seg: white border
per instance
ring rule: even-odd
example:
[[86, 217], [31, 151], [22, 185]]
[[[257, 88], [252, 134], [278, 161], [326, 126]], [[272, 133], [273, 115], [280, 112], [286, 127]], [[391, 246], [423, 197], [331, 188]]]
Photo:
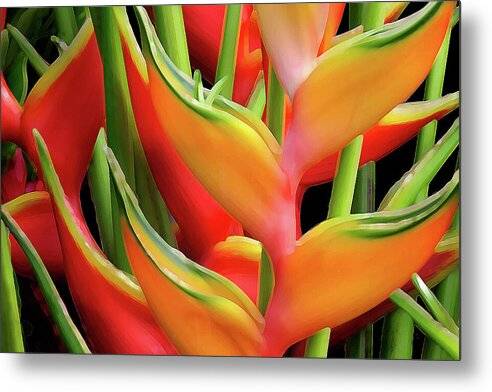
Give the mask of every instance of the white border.
[[[14, 355], [0, 354], [0, 391], [116, 391], [210, 391], [353, 391], [438, 391], [491, 390], [492, 356], [492, 319], [491, 315], [492, 247], [492, 105], [490, 97], [492, 66], [491, 61], [492, 23], [491, 2], [483, 0], [465, 0], [462, 4], [462, 146], [462, 185], [463, 315], [463, 358], [461, 362], [435, 363], [419, 361], [408, 362], [394, 361], [298, 360], [136, 357], [112, 356], [83, 357], [66, 355]], [[28, 6], [73, 5], [75, 0], [53, 1], [2, 0], [2, 6]], [[80, 4], [144, 4], [173, 3], [168, 1], [137, 1], [83, 0]]]

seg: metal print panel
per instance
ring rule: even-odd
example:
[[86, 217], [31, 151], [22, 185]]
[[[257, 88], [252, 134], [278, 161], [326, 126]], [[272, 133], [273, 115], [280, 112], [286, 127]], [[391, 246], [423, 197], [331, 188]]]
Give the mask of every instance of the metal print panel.
[[302, 3], [34, 8], [1, 8], [1, 118], [2, 136], [0, 304], [0, 351], [112, 354], [459, 360], [460, 313], [459, 228], [459, 4], [454, 1], [427, 2]]

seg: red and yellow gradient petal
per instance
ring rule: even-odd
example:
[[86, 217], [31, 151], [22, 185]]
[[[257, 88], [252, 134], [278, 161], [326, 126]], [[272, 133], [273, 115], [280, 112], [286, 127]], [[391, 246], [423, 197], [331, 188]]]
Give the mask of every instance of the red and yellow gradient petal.
[[189, 355], [254, 355], [258, 354], [262, 339], [263, 318], [251, 300], [235, 285], [223, 277], [189, 260], [180, 252], [168, 245], [152, 228], [143, 215], [132, 192], [127, 184], [114, 156], [108, 152], [108, 159], [125, 213], [121, 218], [124, 242], [132, 269], [140, 284], [151, 309], [159, 324], [170, 338], [180, 354]]
[[311, 4], [256, 4], [255, 9], [258, 16], [258, 22], [262, 39], [272, 65], [275, 70], [279, 80], [291, 99], [293, 98], [298, 87], [313, 70], [320, 46], [324, 36], [330, 5], [321, 3]]
[[32, 136], [32, 130], [37, 129], [42, 135], [50, 149], [55, 167], [68, 197], [78, 199], [81, 184], [87, 170], [92, 154], [93, 147], [99, 130], [104, 123], [105, 114], [102, 65], [92, 24], [88, 18], [72, 43], [38, 80], [26, 100], [21, 121], [21, 146], [38, 166], [35, 143]]
[[[53, 214], [50, 198], [48, 193], [44, 191], [38, 191], [24, 194], [4, 204], [3, 207], [12, 216], [29, 239], [39, 254], [50, 274], [55, 279], [60, 279], [64, 276], [63, 257], [59, 241], [57, 229]], [[25, 277], [32, 277], [32, 268], [25, 254], [12, 235], [10, 237], [11, 245], [12, 261], [15, 271], [19, 274]]]
[[[456, 109], [459, 105], [459, 93], [452, 93], [436, 100], [407, 103], [399, 105], [385, 116], [374, 126], [364, 133], [364, 138], [359, 165], [361, 166], [370, 161], [377, 161], [390, 153], [408, 141], [418, 133], [422, 126], [434, 120], [439, 120]], [[306, 172], [303, 176], [301, 182], [302, 186], [309, 186], [331, 181], [335, 175], [338, 153], [335, 153], [324, 159]]]
[[38, 132], [34, 131], [34, 137], [45, 182], [52, 199], [61, 247], [64, 258], [64, 268], [70, 291], [93, 352], [121, 354], [175, 354], [175, 349], [153, 319], [141, 290], [134, 278], [115, 268], [106, 258], [93, 239], [86, 226], [81, 212], [72, 206], [63, 190], [60, 180], [57, 175], [46, 145]]
[[[434, 253], [422, 268], [418, 272], [419, 276], [424, 280], [429, 287], [433, 287], [445, 278], [456, 265], [459, 259], [459, 235], [456, 233], [450, 233], [451, 235], [445, 235], [436, 248]], [[394, 309], [394, 304], [388, 299], [362, 315], [339, 326], [333, 330], [330, 336], [330, 341], [335, 342], [341, 341], [347, 338], [370, 323], [374, 322], [385, 314]], [[407, 292], [414, 291], [413, 285], [410, 281], [401, 288]]]
[[293, 102], [292, 123], [284, 144], [283, 168], [294, 178], [299, 178], [308, 169], [345, 146], [356, 136], [363, 133], [377, 122], [397, 105], [407, 100], [425, 78], [430, 70], [444, 38], [455, 7], [455, 1], [431, 2], [420, 11], [409, 17], [357, 36], [331, 48], [318, 59], [318, 64], [308, 78], [298, 89]]
[[[408, 282], [412, 273], [420, 270], [433, 254], [435, 248], [451, 223], [459, 201], [456, 177], [440, 192], [419, 205], [392, 213], [378, 213], [331, 219], [319, 225], [301, 237], [294, 252], [287, 258], [276, 275], [276, 285], [272, 300], [265, 316], [266, 323], [265, 338], [267, 343], [266, 354], [281, 355], [288, 346], [311, 335], [324, 327], [335, 328], [361, 315], [385, 300], [392, 291]], [[392, 249], [391, 254], [386, 251]]]

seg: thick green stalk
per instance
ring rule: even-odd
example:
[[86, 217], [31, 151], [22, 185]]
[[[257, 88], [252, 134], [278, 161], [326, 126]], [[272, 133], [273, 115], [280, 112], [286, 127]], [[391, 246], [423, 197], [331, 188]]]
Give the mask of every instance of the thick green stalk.
[[162, 44], [166, 52], [177, 67], [191, 77], [191, 70], [185, 29], [181, 5], [162, 5], [153, 7], [155, 20], [156, 30], [158, 37]]
[[279, 143], [280, 145], [282, 142], [284, 123], [284, 106], [285, 94], [273, 68], [270, 63], [268, 73], [269, 71], [268, 80], [268, 93], [266, 106], [267, 106], [266, 118], [268, 127]]
[[403, 310], [398, 308], [384, 318], [383, 329], [381, 341], [380, 359], [412, 359], [413, 347], [414, 324], [410, 315]]
[[81, 354], [91, 353], [85, 342], [70, 316], [42, 260], [30, 241], [11, 216], [6, 211], [2, 209], [1, 214], [2, 221], [4, 222], [12, 233], [24, 252], [33, 270], [37, 282], [45, 299], [52, 318], [60, 333], [60, 335], [66, 347], [69, 352]]
[[0, 352], [24, 352], [24, 347], [18, 302], [13, 268], [11, 262], [11, 250], [9, 238], [9, 232], [2, 221], [0, 221]]
[[77, 23], [73, 7], [54, 7], [55, 19], [58, 32], [58, 36], [62, 39], [69, 45], [73, 40], [76, 35], [78, 30]]
[[231, 99], [233, 90], [235, 73], [236, 62], [238, 41], [241, 16], [241, 4], [227, 4], [226, 9], [223, 27], [221, 45], [216, 72], [215, 82], [217, 82], [226, 76], [226, 83], [222, 90], [222, 95], [227, 98]]
[[[459, 323], [459, 316], [460, 288], [460, 273], [459, 268], [456, 268], [438, 285], [435, 291], [437, 299], [450, 314], [453, 318], [455, 322]], [[431, 340], [427, 339], [424, 342], [422, 358], [432, 360], [445, 360], [451, 358], [440, 346]]]
[[[356, 182], [352, 207], [352, 213], [360, 213], [373, 212], [375, 208], [375, 162], [370, 162], [359, 169]], [[369, 325], [348, 339], [345, 346], [345, 354], [347, 358], [372, 358], [373, 346], [373, 326]]]
[[98, 136], [94, 149], [91, 163], [88, 172], [88, 180], [92, 199], [95, 209], [97, 223], [103, 250], [111, 261], [115, 259], [113, 233], [112, 217], [111, 194], [111, 186], [109, 170], [104, 150], [106, 143], [106, 137], [104, 129], [101, 129]]
[[360, 156], [363, 140], [363, 135], [357, 137], [344, 148], [340, 154], [337, 168], [337, 172], [333, 182], [332, 192], [329, 205], [328, 218], [343, 216], [349, 215], [351, 211]]

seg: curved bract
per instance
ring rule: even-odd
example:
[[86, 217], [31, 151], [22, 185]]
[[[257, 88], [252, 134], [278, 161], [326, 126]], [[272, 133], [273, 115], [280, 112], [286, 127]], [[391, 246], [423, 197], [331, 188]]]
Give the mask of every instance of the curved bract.
[[[325, 327], [334, 328], [362, 314], [386, 299], [391, 292], [405, 284], [413, 272], [420, 270], [433, 253], [436, 246], [450, 225], [458, 204], [457, 174], [450, 183], [438, 193], [411, 208], [391, 212], [377, 213], [330, 219], [312, 229], [298, 240], [295, 251], [287, 257], [282, 269], [276, 275], [276, 286], [272, 301], [265, 316], [266, 323], [265, 336], [269, 345], [269, 353], [281, 353], [292, 343], [307, 337]], [[418, 240], [419, 246], [414, 246]]]
[[46, 145], [38, 131], [33, 131], [45, 183], [52, 198], [61, 246], [65, 261], [64, 267], [71, 294], [92, 348], [96, 352], [109, 352], [123, 354], [171, 354], [175, 352], [173, 347], [155, 323], [148, 309], [147, 304], [140, 288], [134, 278], [115, 268], [105, 257], [88, 232], [83, 220], [69, 203], [56, 172]]
[[[393, 151], [414, 137], [424, 125], [434, 120], [439, 120], [456, 109], [459, 105], [459, 93], [448, 94], [441, 98], [429, 101], [413, 102], [401, 104], [397, 106], [386, 115], [374, 126], [369, 129], [365, 132], [359, 165], [361, 166], [371, 161], [377, 161]], [[302, 177], [301, 184], [305, 186], [309, 186], [323, 183], [332, 180], [335, 175], [338, 153], [330, 155], [308, 170]]]
[[[67, 195], [77, 201], [80, 188], [92, 155], [92, 151], [98, 132], [104, 121], [104, 101], [102, 65], [91, 21], [88, 19], [82, 27], [72, 43], [38, 80], [26, 100], [20, 124], [19, 144], [26, 150], [30, 158], [38, 165], [35, 143], [31, 133], [35, 127], [40, 132], [50, 149], [55, 167]], [[67, 164], [67, 157], [70, 157], [70, 164]]]
[[[63, 277], [64, 272], [63, 263], [63, 257], [60, 246], [56, 224], [53, 214], [50, 198], [48, 193], [44, 191], [36, 191], [23, 194], [12, 200], [4, 204], [3, 207], [15, 220], [22, 230], [27, 236], [41, 257], [43, 262], [53, 278], [59, 279]], [[17, 273], [28, 277], [32, 277], [32, 269], [23, 251], [11, 234], [11, 245], [12, 261], [14, 268]]]
[[162, 328], [171, 339], [180, 354], [209, 355], [254, 355], [258, 353], [262, 338], [263, 319], [257, 308], [239, 288], [222, 276], [203, 267], [186, 258], [183, 254], [170, 246], [158, 236], [144, 217], [131, 190], [125, 181], [124, 176], [114, 156], [108, 150], [108, 160], [126, 214], [122, 221], [124, 241], [132, 268], [141, 286], [154, 315]]
[[359, 35], [331, 48], [318, 59], [316, 67], [296, 91], [293, 101], [292, 123], [284, 144], [283, 166], [293, 178], [298, 178], [308, 169], [329, 155], [338, 151], [355, 137], [363, 133], [377, 122], [393, 108], [407, 99], [426, 77], [445, 36], [455, 5], [452, 1], [430, 3], [420, 11], [409, 17]]

